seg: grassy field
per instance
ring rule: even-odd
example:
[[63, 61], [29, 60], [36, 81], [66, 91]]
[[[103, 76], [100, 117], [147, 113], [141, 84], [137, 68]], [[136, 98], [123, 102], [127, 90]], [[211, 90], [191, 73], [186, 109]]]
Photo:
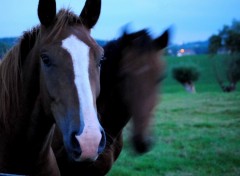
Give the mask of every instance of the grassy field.
[[197, 94], [189, 94], [176, 82], [172, 79], [170, 73], [164, 82], [162, 93], [162, 100], [156, 108], [155, 114], [154, 133], [155, 144], [150, 152], [140, 156], [135, 154], [132, 150], [131, 146], [128, 141], [128, 127], [125, 131], [125, 139], [124, 148], [120, 156], [108, 176], [240, 176], [240, 95], [239, 86], [237, 91], [233, 93], [222, 93], [215, 80], [211, 65], [207, 56], [197, 56], [193, 59], [189, 57], [181, 58], [166, 58], [169, 69], [173, 65], [179, 62], [188, 62], [195, 63], [200, 66], [202, 72], [200, 80], [196, 84]]
[[[170, 93], [178, 92], [184, 90], [181, 90], [181, 85], [176, 82], [172, 77], [171, 72], [172, 67], [180, 63], [187, 63], [194, 64], [199, 67], [200, 73], [200, 77], [198, 81], [196, 83], [196, 90], [199, 92], [221, 92], [221, 90], [218, 84], [217, 85], [216, 75], [213, 68], [216, 67], [217, 72], [220, 77], [221, 75], [221, 79], [227, 83], [226, 78], [226, 74], [224, 74], [226, 69], [226, 61], [227, 57], [219, 55], [214, 57], [211, 57], [207, 55], [199, 55], [195, 56], [175, 57], [166, 57], [165, 59], [167, 66], [166, 72], [168, 77], [164, 80], [163, 85], [163, 92]], [[239, 87], [238, 90], [240, 90]]]

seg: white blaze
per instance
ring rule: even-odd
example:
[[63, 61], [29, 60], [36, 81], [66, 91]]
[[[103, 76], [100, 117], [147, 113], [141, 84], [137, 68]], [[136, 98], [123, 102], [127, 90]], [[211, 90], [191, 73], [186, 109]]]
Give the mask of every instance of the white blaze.
[[[93, 97], [90, 84], [89, 75], [89, 54], [90, 48], [82, 41], [75, 36], [72, 35], [62, 41], [62, 47], [68, 51], [72, 58], [73, 65], [75, 77], [75, 84], [78, 92], [78, 96], [80, 104], [80, 113], [82, 112], [84, 124], [84, 128], [82, 134], [75, 136], [79, 142], [81, 147], [82, 153], [80, 160], [83, 159], [96, 159], [98, 150], [98, 147], [102, 136], [100, 130], [100, 126], [94, 107], [93, 101]], [[79, 117], [81, 117], [79, 113]]]

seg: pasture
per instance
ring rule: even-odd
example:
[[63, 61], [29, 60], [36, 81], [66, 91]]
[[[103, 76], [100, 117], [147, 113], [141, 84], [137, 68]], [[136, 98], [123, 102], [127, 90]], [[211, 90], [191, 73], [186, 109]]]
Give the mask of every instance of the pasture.
[[[125, 139], [124, 148], [119, 158], [108, 175], [109, 176], [165, 176], [218, 176], [222, 175], [231, 176], [236, 176], [240, 175], [240, 88], [238, 83], [237, 91], [233, 93], [223, 93], [216, 82], [212, 68], [211, 59], [207, 56], [188, 56], [179, 58], [169, 57], [165, 58], [169, 70], [161, 91], [161, 101], [155, 111], [155, 120], [153, 125], [155, 144], [150, 152], [140, 156], [134, 153], [128, 140], [128, 135], [129, 126], [125, 130]], [[185, 91], [182, 86], [172, 79], [170, 71], [171, 67], [178, 62], [189, 62], [197, 64], [201, 70], [201, 75], [199, 80], [196, 84], [196, 94], [190, 94]], [[220, 61], [216, 63], [222, 66], [218, 68], [221, 75], [224, 68]], [[222, 60], [224, 56], [218, 56], [214, 59]]]

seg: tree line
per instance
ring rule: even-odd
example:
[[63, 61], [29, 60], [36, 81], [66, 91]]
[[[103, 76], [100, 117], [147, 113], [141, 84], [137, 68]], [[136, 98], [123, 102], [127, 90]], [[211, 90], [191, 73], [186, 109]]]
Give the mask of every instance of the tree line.
[[4, 42], [0, 42], [0, 59], [3, 58], [4, 55], [10, 48], [12, 46]]
[[225, 76], [229, 82], [225, 83], [224, 82], [222, 76], [218, 73], [218, 69], [215, 63], [213, 66], [217, 81], [224, 92], [231, 92], [235, 90], [236, 90], [236, 86], [237, 84], [240, 80], [240, 21], [234, 20], [233, 20], [231, 25], [224, 25], [221, 30], [217, 34], [213, 35], [209, 38], [209, 53], [212, 55], [213, 59], [216, 54], [225, 54], [225, 58], [224, 63], [226, 67], [225, 70]]

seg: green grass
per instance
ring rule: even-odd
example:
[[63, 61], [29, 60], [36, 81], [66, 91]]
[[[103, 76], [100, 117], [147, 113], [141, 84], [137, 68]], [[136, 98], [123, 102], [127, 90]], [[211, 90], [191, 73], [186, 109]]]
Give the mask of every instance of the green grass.
[[164, 82], [161, 101], [156, 108], [155, 115], [155, 120], [153, 125], [155, 144], [150, 152], [140, 156], [135, 154], [128, 140], [128, 136], [130, 125], [124, 130], [124, 147], [120, 156], [107, 176], [240, 176], [240, 90], [233, 93], [222, 93], [216, 82], [213, 81], [214, 75], [211, 75], [211, 65], [208, 65], [207, 56], [195, 57], [196, 61], [189, 58], [170, 58], [169, 64], [172, 65], [179, 59], [194, 62], [199, 62], [205, 71], [202, 75], [203, 76], [196, 85], [197, 94], [189, 94], [176, 82], [172, 78], [168, 76]]
[[151, 151], [141, 156], [138, 156], [134, 154], [126, 136], [123, 151], [108, 176], [144, 176], [150, 175], [152, 176], [165, 175], [188, 176], [186, 175], [206, 176], [213, 175], [211, 176], [229, 175], [236, 176], [240, 175], [240, 93], [225, 94], [223, 93], [209, 93], [189, 94], [185, 93], [171, 94], [163, 94], [162, 101], [156, 109], [155, 122], [153, 127], [155, 132], [155, 145]]

